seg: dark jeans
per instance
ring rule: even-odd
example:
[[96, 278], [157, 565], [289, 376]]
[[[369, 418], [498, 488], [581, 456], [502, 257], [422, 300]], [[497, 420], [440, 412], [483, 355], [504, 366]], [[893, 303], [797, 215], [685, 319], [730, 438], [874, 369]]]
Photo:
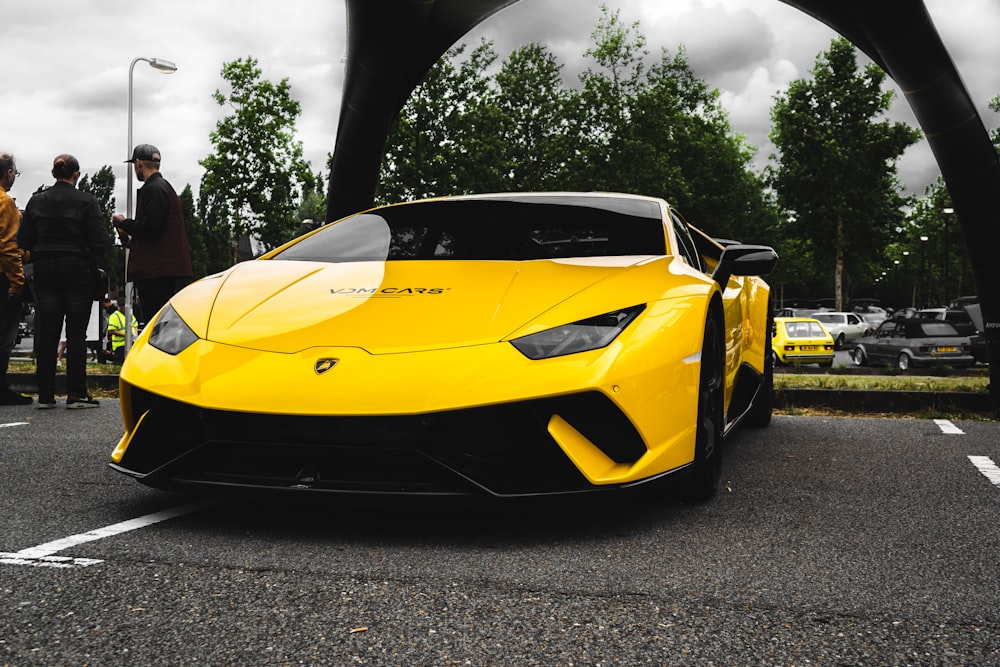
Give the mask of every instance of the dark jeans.
[[11, 300], [7, 298], [7, 281], [0, 278], [0, 287], [4, 288], [0, 298], [0, 392], [7, 388], [6, 379], [10, 356], [17, 339], [18, 326], [23, 314], [23, 305], [20, 298]]
[[86, 335], [93, 304], [94, 275], [91, 263], [84, 258], [65, 257], [57, 258], [36, 259], [34, 263], [34, 284], [36, 300], [36, 378], [40, 400], [53, 398], [55, 390], [56, 363], [62, 325], [65, 319], [67, 394], [76, 397], [87, 396], [86, 364], [87, 352]]
[[138, 293], [141, 315], [140, 321], [147, 324], [178, 290], [187, 284], [188, 279], [167, 277], [135, 280], [135, 286]]

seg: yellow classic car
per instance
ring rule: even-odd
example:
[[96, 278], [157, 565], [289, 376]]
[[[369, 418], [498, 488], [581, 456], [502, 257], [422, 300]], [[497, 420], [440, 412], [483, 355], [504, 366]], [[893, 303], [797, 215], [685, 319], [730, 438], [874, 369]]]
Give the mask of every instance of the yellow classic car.
[[832, 367], [835, 354], [835, 342], [832, 336], [822, 323], [815, 319], [799, 317], [775, 317], [771, 344], [775, 364], [800, 364], [817, 363], [822, 367]]
[[690, 498], [709, 498], [718, 486], [721, 438], [743, 420], [762, 427], [770, 421], [772, 364], [768, 341], [768, 286], [761, 278], [778, 259], [771, 247], [717, 242], [685, 221], [665, 200], [631, 195], [583, 193], [509, 193], [423, 200], [370, 209], [324, 226], [258, 258], [196, 282], [175, 295], [138, 337], [119, 374], [124, 434], [111, 456], [113, 468], [157, 488], [272, 489], [290, 494], [480, 495], [499, 497], [586, 492], [627, 487], [667, 477]]

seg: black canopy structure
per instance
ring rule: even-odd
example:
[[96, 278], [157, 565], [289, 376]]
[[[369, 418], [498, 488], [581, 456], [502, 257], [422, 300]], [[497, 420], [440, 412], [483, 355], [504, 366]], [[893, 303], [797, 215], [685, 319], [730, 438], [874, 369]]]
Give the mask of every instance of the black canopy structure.
[[[1000, 245], [1000, 160], [973, 102], [924, 5], [923, 0], [894, 0], [888, 3], [865, 0], [779, 0], [829, 25], [881, 66], [901, 88], [929, 142], [951, 196], [975, 278], [991, 360], [1000, 360]], [[438, 59], [467, 32], [493, 14], [521, 0], [346, 0], [348, 40], [345, 85], [329, 184], [327, 222], [372, 206], [391, 123], [416, 85]], [[991, 363], [991, 395], [994, 412], [1000, 416], [1000, 363]]]

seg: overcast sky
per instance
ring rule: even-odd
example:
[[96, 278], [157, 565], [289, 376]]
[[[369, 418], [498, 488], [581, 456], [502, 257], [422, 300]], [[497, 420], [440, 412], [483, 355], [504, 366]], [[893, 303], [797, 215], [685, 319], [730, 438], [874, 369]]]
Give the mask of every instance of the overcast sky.
[[[37, 186], [51, 184], [51, 160], [63, 151], [76, 155], [85, 175], [112, 164], [117, 178], [117, 207], [124, 213], [127, 147], [128, 69], [135, 57], [159, 58], [175, 62], [179, 71], [165, 76], [139, 61], [133, 76], [133, 143], [155, 143], [163, 153], [162, 171], [179, 191], [188, 183], [197, 189], [203, 171], [197, 162], [211, 152], [209, 134], [226, 111], [212, 100], [212, 93], [223, 84], [219, 73], [224, 62], [250, 56], [256, 58], [268, 80], [290, 79], [293, 96], [303, 105], [297, 132], [315, 172], [324, 168], [326, 155], [333, 150], [341, 97], [347, 16], [343, 0], [305, 0], [220, 2], [189, 0], [155, 3], [115, 0], [9, 0], [3, 10], [0, 32], [6, 56], [0, 95], [0, 149], [15, 153], [21, 175], [11, 191], [22, 208]], [[776, 0], [604, 0], [627, 22], [638, 21], [652, 54], [684, 44], [695, 74], [720, 90], [733, 127], [759, 149], [758, 163], [762, 166], [773, 149], [766, 141], [773, 98], [792, 80], [809, 76], [817, 54], [827, 49], [835, 34], [821, 23]], [[557, 55], [567, 81], [574, 85], [599, 15], [600, 0], [522, 0], [490, 18], [460, 41], [474, 46], [482, 38], [493, 40], [501, 59], [526, 42], [542, 43]], [[1000, 0], [925, 0], [930, 13], [988, 128], [1000, 127], [1000, 116], [987, 109], [988, 100], [1000, 93]], [[925, 142], [909, 150], [900, 163], [900, 177], [909, 190], [919, 193], [940, 174]], [[899, 91], [891, 117], [917, 125]]]

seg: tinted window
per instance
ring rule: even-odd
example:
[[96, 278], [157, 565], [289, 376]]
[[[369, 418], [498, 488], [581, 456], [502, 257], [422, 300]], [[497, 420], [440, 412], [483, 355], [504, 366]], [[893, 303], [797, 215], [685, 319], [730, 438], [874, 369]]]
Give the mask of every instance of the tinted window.
[[665, 255], [666, 249], [663, 225], [656, 204], [642, 200], [591, 200], [553, 197], [542, 201], [476, 200], [425, 202], [388, 207], [355, 216], [331, 225], [275, 255], [271, 259], [336, 262], [432, 259], [517, 260], [634, 255]]
[[688, 262], [693, 267], [699, 270], [703, 270], [701, 258], [697, 250], [686, 223], [680, 215], [675, 211], [670, 211], [671, 219], [673, 223], [675, 234], [679, 244], [679, 252]]

